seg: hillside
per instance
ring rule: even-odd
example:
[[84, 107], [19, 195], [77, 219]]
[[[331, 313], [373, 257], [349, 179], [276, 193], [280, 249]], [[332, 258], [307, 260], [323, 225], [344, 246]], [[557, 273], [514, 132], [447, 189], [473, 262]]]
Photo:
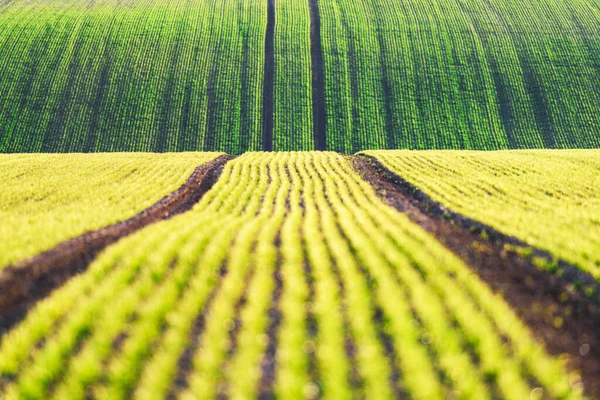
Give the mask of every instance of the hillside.
[[472, 0], [395, 1], [387, 0], [213, 0], [199, 1], [177, 0], [86, 1], [10, 0], [0, 3], [0, 152], [197, 151], [223, 151], [233, 154], [256, 150], [300, 150], [325, 149], [348, 153], [369, 149], [495, 149], [518, 148], [587, 148], [600, 146], [600, 34], [600, 3], [596, 0], [538, 0], [531, 2]]

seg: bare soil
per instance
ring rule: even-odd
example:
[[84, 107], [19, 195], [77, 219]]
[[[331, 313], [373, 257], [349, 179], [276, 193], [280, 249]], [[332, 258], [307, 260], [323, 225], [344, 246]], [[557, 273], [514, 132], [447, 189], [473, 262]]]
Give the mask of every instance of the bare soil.
[[313, 118], [314, 146], [314, 150], [326, 150], [327, 145], [326, 136], [326, 113], [325, 100], [324, 65], [320, 31], [321, 24], [318, 0], [309, 0], [309, 5], [310, 19], [311, 23], [310, 36], [311, 46], [310, 44], [312, 67], [312, 96]]
[[274, 45], [275, 25], [275, 0], [267, 0], [267, 24], [265, 38], [265, 57], [263, 81], [264, 88], [263, 95], [263, 138], [262, 147], [263, 151], [272, 151], [273, 145], [273, 124], [274, 118], [273, 114], [275, 65]]
[[501, 295], [551, 355], [568, 357], [568, 369], [580, 371], [586, 395], [600, 399], [600, 304], [595, 297], [590, 297], [575, 288], [574, 282], [586, 282], [598, 286], [595, 281], [589, 282], [590, 277], [563, 261], [559, 262], [559, 274], [553, 274], [536, 267], [532, 258], [514, 250], [519, 247], [526, 248], [534, 254], [542, 257], [550, 255], [542, 250], [533, 248], [515, 238], [503, 234], [490, 227], [450, 211], [431, 199], [423, 192], [389, 170], [371, 156], [353, 156], [352, 161], [357, 172], [374, 187], [377, 194], [388, 204], [407, 215], [411, 220], [432, 234], [443, 244], [466, 262], [493, 291]]
[[[273, 291], [271, 305], [268, 312], [269, 322], [267, 330], [267, 346], [262, 360], [260, 365], [261, 371], [261, 378], [259, 384], [258, 398], [261, 400], [267, 400], [275, 398], [274, 388], [276, 375], [276, 356], [278, 341], [278, 334], [282, 319], [282, 315], [280, 305], [283, 289], [283, 278], [281, 272], [281, 255], [279, 255], [276, 269], [273, 274], [273, 278], [275, 282], [275, 286]], [[275, 242], [279, 243], [278, 238]]]
[[5, 267], [0, 273], [0, 336], [21, 320], [30, 308], [49, 295], [73, 276], [86, 270], [97, 254], [109, 245], [155, 222], [171, 218], [192, 208], [217, 180], [224, 166], [233, 157], [225, 155], [197, 168], [180, 188], [164, 197], [153, 205], [131, 218], [97, 230], [87, 232], [77, 237], [61, 243], [50, 249], [30, 258]]

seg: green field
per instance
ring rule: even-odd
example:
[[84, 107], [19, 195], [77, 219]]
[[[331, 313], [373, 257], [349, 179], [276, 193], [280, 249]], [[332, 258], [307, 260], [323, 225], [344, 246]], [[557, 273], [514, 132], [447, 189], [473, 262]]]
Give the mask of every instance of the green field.
[[[464, 263], [406, 217], [380, 201], [370, 185], [361, 179], [343, 156], [333, 153], [250, 153], [228, 163], [216, 185], [187, 213], [144, 229], [105, 250], [84, 273], [72, 279], [29, 312], [23, 322], [3, 337], [0, 349], [0, 391], [6, 399], [33, 398], [165, 398], [168, 394], [182, 398], [212, 398], [223, 394], [236, 398], [254, 398], [260, 394], [292, 399], [321, 397], [341, 399], [355, 396], [376, 399], [406, 396], [416, 399], [445, 399], [449, 396], [477, 399], [495, 398], [522, 399], [540, 392], [557, 399], [581, 397], [576, 377], [565, 372], [563, 361], [548, 356], [500, 296], [496, 296]], [[265, 368], [265, 362], [275, 362], [272, 372]], [[182, 358], [187, 348], [192, 356]]]
[[393, 171], [451, 210], [495, 228], [504, 233], [518, 238], [531, 245], [548, 251], [558, 258], [570, 262], [600, 280], [600, 150], [574, 150], [568, 151], [460, 152], [456, 151], [422, 152], [398, 151], [373, 151], [365, 153], [376, 158]]
[[222, 149], [233, 153], [261, 149], [261, 113], [264, 30], [266, 19], [264, 3], [255, 0], [201, 1], [178, 1], [146, 0], [127, 2], [104, 0], [90, 2], [75, 0], [52, 2], [45, 0], [24, 1], [18, 0], [0, 4], [0, 125], [0, 152], [182, 151]]
[[183, 183], [197, 166], [217, 157], [216, 153], [184, 153], [157, 155], [140, 153], [136, 154], [52, 155], [0, 155], [0, 168], [4, 180], [0, 187], [0, 242], [2, 246], [0, 253], [0, 269], [8, 264], [36, 254], [75, 236], [128, 218], [150, 206], [162, 197], [176, 189]]
[[0, 0], [0, 400], [68, 399], [204, 399], [533, 400], [600, 399], [600, 0], [39, 0]]
[[329, 147], [338, 151], [351, 152], [368, 149], [457, 149], [566, 148], [599, 147], [600, 114], [596, 111], [599, 98], [600, 14], [598, 1], [537, 0], [530, 2], [471, 0], [396, 1], [374, 0], [330, 0], [318, 2], [322, 15], [322, 32], [325, 60]]
[[[323, 140], [329, 150], [345, 153], [374, 149], [447, 149], [590, 148], [600, 146], [600, 113], [596, 112], [600, 101], [600, 4], [595, 0], [538, 0], [526, 3], [502, 0], [435, 0], [426, 4], [416, 0], [273, 0], [274, 31], [267, 37], [268, 0], [187, 1], [139, 0], [116, 2], [111, 0], [85, 1], [12, 0], [0, 3], [0, 152], [223, 151], [235, 154], [258, 150], [313, 150], [316, 140]], [[312, 56], [310, 3], [320, 18], [320, 43], [323, 63]], [[313, 92], [324, 95], [323, 126], [327, 136], [316, 138]], [[265, 44], [273, 44], [273, 60], [266, 65]], [[313, 88], [313, 73], [323, 72], [323, 81]], [[272, 131], [266, 134], [265, 119], [272, 120]], [[272, 86], [272, 93], [263, 93], [267, 83]]]

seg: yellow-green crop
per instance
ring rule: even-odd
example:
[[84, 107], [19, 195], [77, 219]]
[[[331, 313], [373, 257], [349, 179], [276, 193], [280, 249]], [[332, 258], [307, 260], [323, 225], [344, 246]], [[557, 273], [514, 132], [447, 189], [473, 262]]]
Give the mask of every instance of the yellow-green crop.
[[31, 155], [0, 155], [0, 169], [2, 176], [0, 187], [0, 242], [2, 246], [0, 253], [0, 267], [46, 250], [59, 243], [90, 230], [96, 229], [133, 216], [180, 186], [196, 167], [217, 157], [218, 153], [191, 153], [155, 154], [133, 153], [123, 154], [113, 153], [109, 154]]
[[595, 278], [600, 279], [600, 150], [544, 151], [465, 152], [445, 151], [412, 152], [408, 151], [372, 151], [364, 153], [374, 156], [395, 173], [422, 190], [432, 198], [453, 211], [491, 226], [504, 233], [518, 238], [531, 245], [548, 251], [557, 257], [565, 260], [592, 274]]
[[32, 309], [24, 320], [3, 337], [0, 347], [0, 390], [7, 398], [123, 398], [158, 399], [170, 395], [185, 399], [204, 399], [226, 394], [235, 399], [253, 398], [265, 392], [283, 399], [316, 398], [349, 399], [355, 396], [379, 400], [405, 393], [413, 399], [445, 399], [451, 396], [478, 400], [491, 398], [526, 399], [534, 389], [557, 399], [581, 397], [578, 389], [572, 389], [562, 362], [548, 356], [500, 296], [496, 295], [460, 260], [410, 220], [378, 199], [371, 186], [358, 176], [344, 157], [333, 153], [250, 153], [228, 163], [216, 185], [189, 212], [146, 228], [106, 249], [87, 269]]

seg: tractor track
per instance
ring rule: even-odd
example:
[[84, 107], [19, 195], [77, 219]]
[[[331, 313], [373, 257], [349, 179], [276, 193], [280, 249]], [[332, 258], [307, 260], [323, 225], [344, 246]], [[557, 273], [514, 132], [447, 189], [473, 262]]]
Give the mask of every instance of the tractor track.
[[309, 0], [310, 20], [310, 43], [312, 70], [312, 103], [313, 121], [314, 149], [323, 151], [327, 149], [326, 130], [326, 116], [325, 97], [324, 74], [324, 64], [320, 30], [321, 23], [318, 0]]
[[274, 89], [275, 61], [274, 46], [275, 24], [275, 0], [267, 0], [267, 21], [264, 52], [265, 53], [263, 83], [263, 128], [262, 151], [272, 151], [273, 147], [273, 131], [274, 117], [273, 112], [274, 104]]

